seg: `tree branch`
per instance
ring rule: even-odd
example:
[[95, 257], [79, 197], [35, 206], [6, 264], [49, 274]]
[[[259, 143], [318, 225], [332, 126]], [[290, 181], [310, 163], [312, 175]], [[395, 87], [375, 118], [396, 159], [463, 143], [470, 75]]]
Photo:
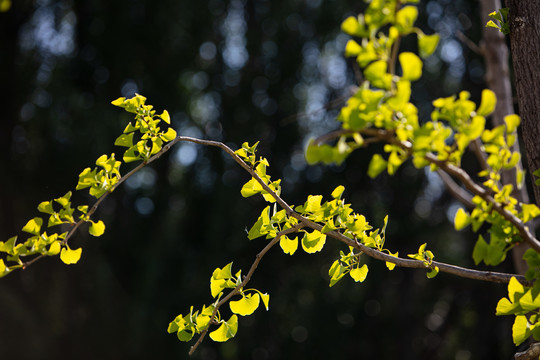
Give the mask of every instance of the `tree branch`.
[[466, 191], [462, 188], [445, 172], [439, 169], [440, 170], [435, 170], [443, 182], [449, 192], [459, 201], [469, 208], [473, 208], [476, 206], [472, 202], [472, 196]]
[[[256, 172], [252, 169], [229, 148], [222, 143], [183, 137], [184, 140], [218, 147], [223, 149], [242, 165], [245, 170], [249, 172], [252, 177], [256, 179], [266, 192], [270, 194], [282, 208], [286, 210], [287, 215], [292, 216], [299, 220], [304, 226], [318, 231], [322, 230], [323, 226], [308, 219], [295, 211], [274, 191], [260, 178]], [[439, 267], [440, 271], [465, 278], [502, 283], [508, 283], [511, 278], [514, 277], [524, 284], [529, 284], [525, 277], [519, 275], [485, 271], [474, 270], [440, 262], [433, 261], [433, 265]], [[427, 269], [423, 262], [418, 260], [395, 257], [366, 246], [335, 231], [331, 231], [325, 234], [361, 251], [367, 255], [375, 259], [396, 264], [396, 266], [412, 268], [418, 268]], [[451, 169], [462, 177], [464, 176], [451, 167]], [[386, 132], [379, 135], [389, 136]], [[475, 185], [471, 179], [469, 178], [470, 182]], [[462, 169], [458, 169], [464, 173]]]
[[[222, 299], [216, 304], [210, 319], [210, 324], [214, 323], [214, 319], [220, 307], [228, 301], [232, 296], [239, 294], [240, 290], [246, 286], [249, 282], [259, 263], [264, 256], [274, 245], [278, 243], [281, 237], [290, 233], [293, 233], [304, 227], [304, 224], [300, 223], [291, 228], [281, 231], [277, 233], [276, 237], [271, 241], [256, 255], [255, 260], [251, 266], [247, 274], [241, 284], [237, 286], [232, 290]], [[210, 326], [200, 334], [200, 335], [196, 343], [190, 348], [189, 355], [192, 355], [199, 345], [201, 344], [209, 330]]]
[[534, 343], [525, 351], [516, 353], [514, 357], [515, 360], [530, 360], [537, 359], [540, 355], [540, 343]]

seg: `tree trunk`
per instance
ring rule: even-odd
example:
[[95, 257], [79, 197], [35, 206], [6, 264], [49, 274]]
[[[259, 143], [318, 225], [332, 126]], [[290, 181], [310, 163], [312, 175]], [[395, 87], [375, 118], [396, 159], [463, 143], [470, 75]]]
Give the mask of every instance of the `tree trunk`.
[[540, 187], [534, 185], [534, 177], [531, 173], [540, 168], [540, 0], [506, 0], [509, 11], [510, 37], [516, 88], [518, 98], [519, 114], [522, 120], [522, 132], [528, 164], [528, 172], [533, 180], [533, 186], [536, 204], [540, 205]]

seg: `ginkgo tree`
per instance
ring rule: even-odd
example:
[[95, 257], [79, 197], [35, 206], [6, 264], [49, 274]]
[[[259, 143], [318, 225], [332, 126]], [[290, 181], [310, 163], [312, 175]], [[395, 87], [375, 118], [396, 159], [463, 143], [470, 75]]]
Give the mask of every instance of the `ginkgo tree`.
[[[310, 254], [319, 253], [328, 241], [336, 241], [344, 246], [328, 269], [328, 280], [331, 287], [348, 276], [355, 282], [364, 282], [369, 273], [366, 257], [381, 260], [390, 272], [397, 266], [421, 269], [432, 279], [441, 271], [465, 278], [508, 284], [508, 296], [500, 299], [494, 313], [515, 316], [512, 330], [514, 345], [520, 345], [529, 338], [540, 340], [540, 263], [540, 242], [528, 224], [540, 215], [537, 204], [520, 202], [513, 195], [514, 186], [522, 187], [525, 179], [520, 153], [514, 150], [521, 120], [517, 114], [506, 115], [503, 124], [491, 127], [487, 120], [494, 110], [497, 100], [494, 91], [484, 89], [479, 105], [472, 101], [467, 90], [446, 98], [433, 99], [433, 110], [427, 120], [420, 120], [418, 109], [411, 101], [412, 83], [422, 77], [423, 60], [435, 51], [440, 37], [436, 34], [428, 35], [414, 25], [419, 13], [412, 0], [370, 1], [364, 14], [345, 19], [341, 29], [351, 37], [344, 50], [345, 56], [354, 58], [362, 72], [361, 83], [337, 116], [340, 129], [309, 142], [305, 154], [308, 164], [342, 164], [352, 153], [375, 143], [383, 144], [382, 153], [375, 153], [365, 171], [372, 179], [385, 172], [392, 176], [408, 160], [415, 168], [446, 173], [456, 185], [470, 194], [471, 209], [460, 208], [455, 215], [454, 224], [457, 231], [470, 227], [478, 236], [472, 255], [476, 264], [497, 265], [506, 260], [509, 251], [524, 242], [531, 248], [523, 255], [529, 270], [524, 274], [512, 274], [470, 269], [438, 261], [426, 242], [420, 246], [417, 252], [400, 256], [400, 247], [387, 237], [387, 228], [393, 224], [387, 215], [381, 228], [373, 227], [365, 216], [355, 211], [345, 197], [345, 187], [340, 185], [333, 189], [320, 189], [325, 195], [306, 195], [304, 204], [290, 205], [282, 195], [281, 179], [272, 178], [269, 160], [257, 153], [258, 144], [243, 143], [241, 148], [234, 150], [219, 142], [178, 135], [170, 125], [170, 117], [166, 109], [159, 114], [143, 95], [116, 99], [111, 103], [132, 114], [134, 118], [115, 141], [115, 145], [124, 150], [119, 161], [114, 153], [99, 156], [93, 168], [86, 168], [80, 174], [76, 190], [85, 190], [97, 200], [92, 204], [71, 205], [72, 192], [38, 205], [38, 210], [45, 217], [34, 217], [21, 229], [26, 236], [15, 236], [0, 244], [0, 251], [6, 255], [0, 261], [0, 277], [19, 269], [24, 269], [44, 257], [58, 256], [66, 264], [76, 264], [82, 255], [82, 248], [72, 249], [68, 243], [82, 224], [89, 224], [88, 231], [92, 236], [101, 236], [105, 230], [105, 223], [91, 219], [104, 199], [133, 174], [155, 161], [178, 142], [189, 142], [221, 149], [249, 175], [249, 179], [240, 190], [241, 197], [261, 196], [267, 204], [246, 234], [248, 240], [265, 238], [265, 244], [246, 273], [233, 268], [233, 262], [227, 259], [224, 266], [216, 268], [210, 276], [210, 303], [191, 307], [171, 321], [167, 330], [183, 342], [197, 339], [191, 348], [191, 355], [208, 335], [213, 341], [226, 342], [237, 335], [242, 317], [252, 315], [260, 306], [269, 311], [271, 289], [259, 290], [247, 286], [265, 255], [279, 246], [284, 254], [292, 256], [300, 251]], [[470, 175], [462, 167], [463, 156], [473, 147], [482, 171]], [[400, 51], [401, 39], [416, 37], [418, 53]], [[507, 33], [505, 24], [506, 10], [491, 14], [502, 25], [488, 24]], [[502, 184], [502, 172], [514, 169], [517, 184]], [[121, 166], [128, 163], [138, 164], [126, 173], [122, 173]]]

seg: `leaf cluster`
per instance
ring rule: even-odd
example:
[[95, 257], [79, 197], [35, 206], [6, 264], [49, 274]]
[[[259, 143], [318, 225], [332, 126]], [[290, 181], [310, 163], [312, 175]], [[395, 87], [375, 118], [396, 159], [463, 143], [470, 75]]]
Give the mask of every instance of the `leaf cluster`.
[[[6, 253], [6, 260], [0, 258], [0, 277], [5, 276], [15, 269], [24, 268], [42, 257], [60, 255], [60, 259], [66, 264], [74, 264], [78, 262], [82, 253], [82, 248], [71, 249], [67, 241], [83, 222], [89, 224], [88, 231], [90, 235], [98, 237], [104, 233], [105, 225], [101, 220], [93, 221], [91, 217], [105, 196], [114, 190], [125, 178], [142, 167], [137, 168], [123, 177], [120, 171], [121, 161], [117, 160], [114, 153], [110, 155], [102, 155], [96, 160], [94, 169], [86, 168], [79, 174], [76, 190], [88, 189], [89, 195], [99, 200], [90, 209], [89, 205], [73, 206], [71, 202], [72, 192], [70, 191], [63, 196], [49, 201], [41, 202], [38, 206], [38, 211], [49, 216], [46, 226], [42, 217], [36, 217], [28, 221], [21, 231], [29, 235], [24, 241], [17, 243], [18, 236], [12, 237], [5, 242], [0, 242], [0, 252]], [[169, 127], [162, 130], [160, 126], [161, 120], [170, 125], [170, 118], [166, 109], [158, 116], [151, 105], [145, 105], [145, 98], [139, 94], [130, 99], [120, 98], [111, 103], [135, 114], [135, 122], [128, 124], [123, 133], [115, 142], [116, 145], [129, 148], [124, 152], [123, 158], [124, 162], [143, 161], [143, 165], [149, 161], [151, 157], [161, 151], [164, 145], [176, 138], [176, 131]], [[136, 132], [140, 139], [134, 142]], [[24, 257], [31, 257], [31, 260], [23, 261]], [[14, 263], [6, 266], [6, 261]]]

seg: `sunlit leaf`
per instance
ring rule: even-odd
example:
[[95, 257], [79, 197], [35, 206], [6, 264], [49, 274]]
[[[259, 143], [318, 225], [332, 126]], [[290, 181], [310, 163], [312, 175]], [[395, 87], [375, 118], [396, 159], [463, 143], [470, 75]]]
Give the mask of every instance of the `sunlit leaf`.
[[238, 320], [237, 315], [233, 314], [227, 322], [223, 322], [220, 327], [216, 330], [210, 333], [210, 338], [217, 342], [224, 342], [232, 338], [236, 335], [238, 328]]
[[387, 163], [385, 159], [379, 154], [374, 154], [370, 162], [367, 173], [370, 178], [374, 178], [376, 177], [387, 168]]
[[496, 96], [494, 92], [488, 89], [484, 89], [482, 92], [481, 104], [480, 105], [476, 112], [477, 114], [482, 116], [486, 116], [490, 114], [494, 111], [496, 104], [497, 101]]
[[260, 294], [262, 300], [266, 310], [268, 311], [269, 309], [269, 294], [265, 293], [264, 294]]
[[292, 239], [285, 235], [283, 235], [280, 239], [280, 246], [284, 252], [286, 254], [293, 255], [296, 251], [298, 247], [298, 240], [296, 236]]
[[252, 314], [258, 307], [260, 303], [260, 297], [258, 293], [253, 293], [245, 296], [241, 299], [236, 301], [230, 301], [229, 305], [232, 312], [242, 316], [246, 316]]
[[100, 220], [97, 222], [90, 221], [91, 223], [89, 230], [90, 235], [97, 237], [101, 236], [104, 233], [105, 229], [105, 224], [103, 223], [104, 222]]
[[344, 20], [341, 26], [342, 31], [349, 35], [361, 37], [364, 35], [364, 29], [363, 24], [360, 23], [358, 18], [351, 16]]
[[41, 213], [53, 214], [54, 212], [52, 201], [43, 201], [45, 202], [41, 202], [38, 206], [38, 211], [43, 212]]
[[474, 261], [476, 265], [477, 265], [486, 258], [488, 250], [488, 245], [482, 236], [483, 235], [479, 235], [479, 237], [474, 247], [472, 255]]
[[412, 6], [405, 6], [396, 13], [396, 26], [400, 34], [405, 35], [411, 32], [418, 15], [418, 11], [416, 7]]
[[432, 278], [434, 278], [439, 272], [439, 268], [436, 266], [431, 269], [431, 270], [426, 273], [426, 276], [431, 279]]
[[524, 223], [526, 223], [532, 219], [536, 218], [536, 217], [540, 216], [540, 209], [534, 204], [522, 204], [522, 214], [523, 212], [522, 218]]
[[355, 41], [353, 40], [349, 40], [346, 45], [345, 50], [345, 56], [347, 57], [356, 56], [362, 51], [362, 47]]
[[168, 142], [173, 140], [175, 139], [177, 135], [176, 131], [172, 128], [168, 128], [167, 132], [161, 135], [161, 137], [164, 141]]
[[522, 315], [518, 315], [515, 319], [512, 329], [512, 334], [514, 343], [517, 347], [526, 340], [530, 335], [529, 325], [526, 316]]
[[422, 35], [418, 35], [418, 45], [419, 55], [423, 58], [425, 58], [431, 55], [435, 50], [436, 49], [439, 42], [440, 37], [438, 34], [428, 35], [420, 34]]
[[520, 124], [520, 118], [519, 116], [515, 114], [511, 114], [504, 117], [504, 120], [506, 124], [508, 133], [513, 133], [517, 128]]
[[160, 116], [163, 121], [164, 121], [168, 124], [170, 124], [170, 116], [167, 110], [164, 110], [162, 114]]
[[262, 186], [256, 179], [253, 178], [250, 180], [245, 184], [244, 185], [241, 190], [241, 195], [244, 197], [249, 197], [261, 192], [265, 190]]
[[[385, 263], [387, 267], [389, 270], [393, 270], [395, 268], [396, 264], [391, 262], [386, 261], [388, 262]], [[399, 252], [395, 252], [397, 253], [389, 253], [389, 255], [390, 255], [397, 258], [399, 256]]]
[[133, 139], [134, 133], [130, 133], [128, 134], [123, 134], [118, 137], [115, 141], [114, 145], [126, 147], [128, 147], [128, 148], [133, 146]]
[[37, 217], [27, 222], [27, 223], [22, 229], [22, 231], [35, 235], [39, 235], [41, 227], [43, 223], [43, 219], [41, 218], [37, 218]]
[[454, 223], [455, 228], [457, 231], [461, 230], [470, 224], [470, 217], [468, 213], [462, 208], [459, 208], [455, 214]]
[[367, 276], [368, 270], [368, 268], [366, 264], [363, 265], [363, 266], [359, 268], [355, 268], [351, 270], [349, 274], [353, 278], [355, 282], [363, 282]]
[[344, 186], [340, 185], [341, 186], [336, 187], [332, 193], [331, 192], [331, 196], [335, 199], [341, 198], [341, 196], [343, 193], [345, 189]]
[[123, 104], [124, 106], [125, 97], [121, 97], [111, 102], [112, 105], [120, 107], [124, 107]]
[[411, 52], [404, 52], [399, 55], [399, 59], [402, 69], [402, 78], [406, 80], [413, 81], [417, 80], [421, 77], [422, 73], [422, 68], [423, 64], [421, 59], [418, 56]]
[[82, 248], [77, 249], [73, 250], [68, 247], [62, 249], [60, 256], [61, 260], [66, 264], [76, 264], [80, 259], [82, 251]]
[[322, 250], [324, 246], [326, 239], [326, 235], [321, 233], [316, 230], [312, 230], [314, 231], [310, 233], [306, 232], [302, 240], [302, 248], [308, 253], [314, 253]]

